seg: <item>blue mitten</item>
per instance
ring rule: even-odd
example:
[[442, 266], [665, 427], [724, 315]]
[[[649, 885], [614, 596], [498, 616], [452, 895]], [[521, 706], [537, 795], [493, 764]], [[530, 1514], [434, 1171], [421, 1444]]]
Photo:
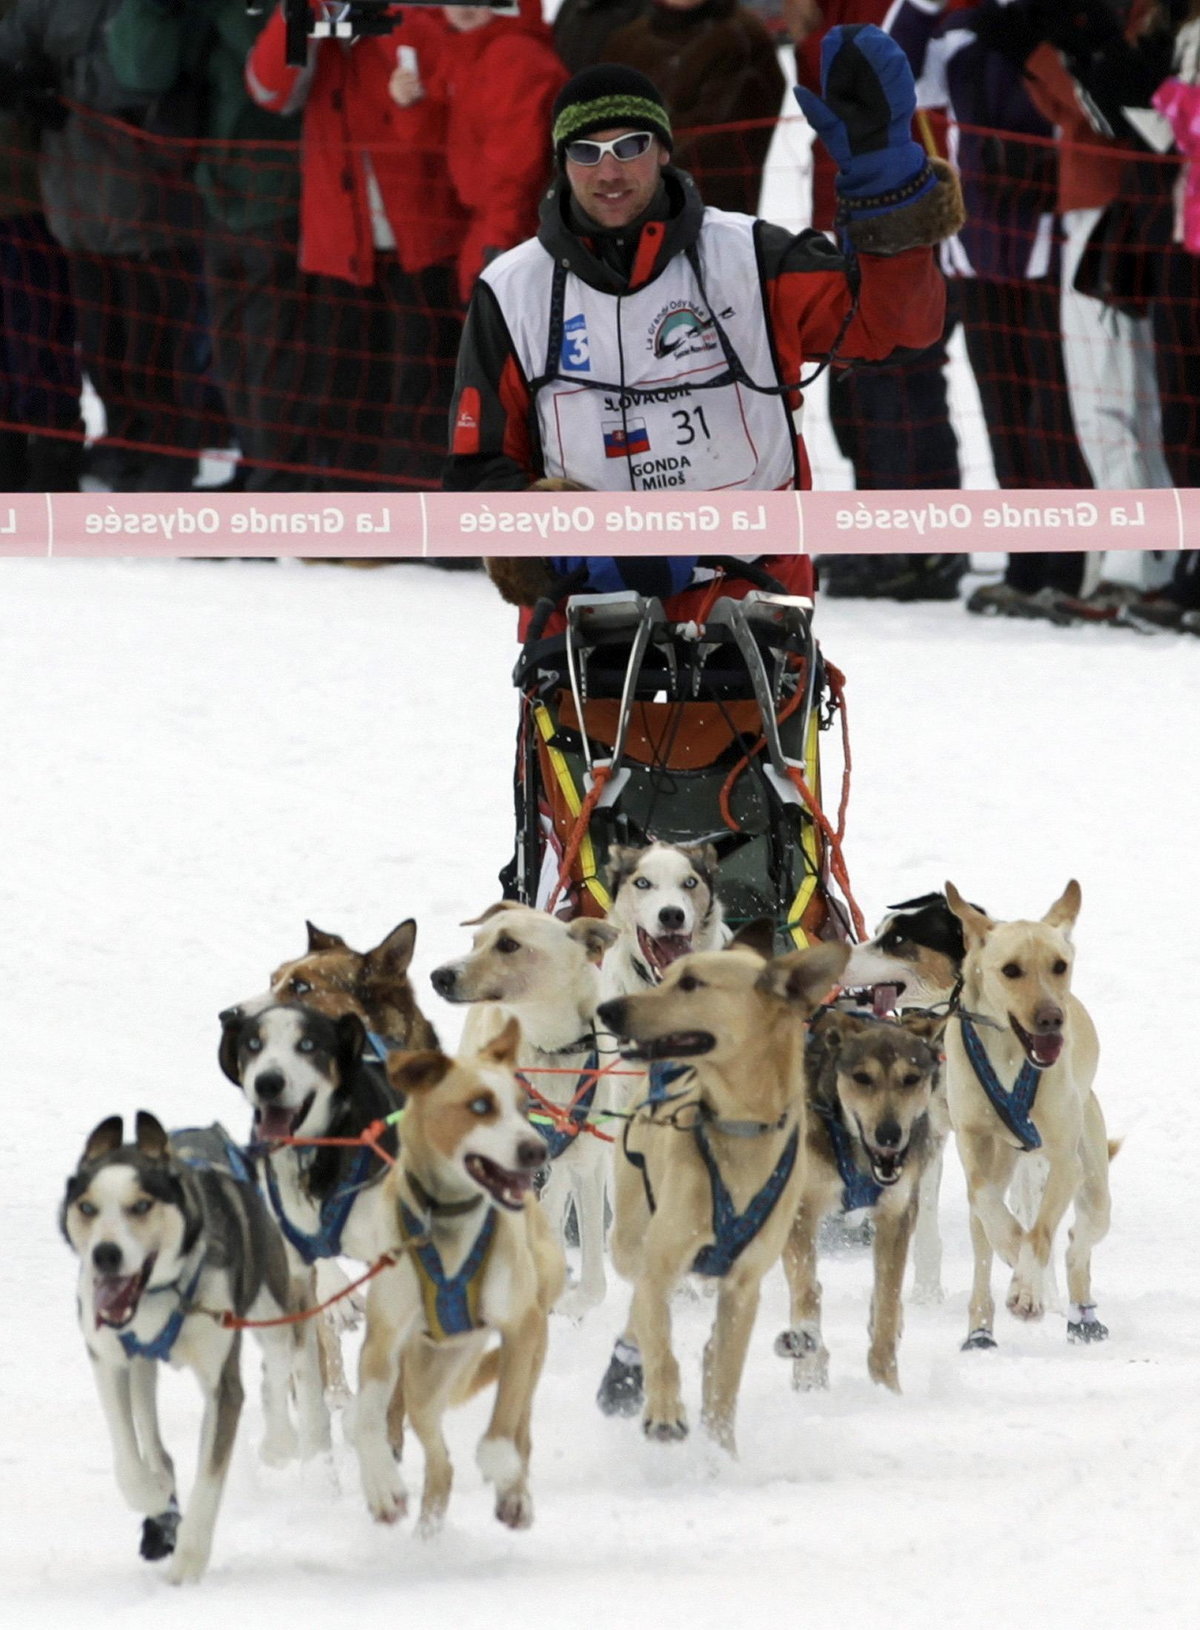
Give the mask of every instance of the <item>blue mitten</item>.
[[620, 556], [616, 557], [592, 556], [588, 557], [549, 557], [551, 567], [561, 578], [585, 565], [589, 568], [584, 590], [588, 592], [609, 593], [632, 589], [647, 597], [665, 598], [689, 587], [698, 557], [687, 556], [655, 557]]
[[795, 96], [804, 114], [838, 166], [837, 190], [856, 219], [907, 204], [937, 184], [925, 150], [911, 135], [911, 122], [916, 106], [915, 84], [907, 56], [892, 38], [873, 25], [838, 25], [829, 30], [821, 46], [821, 98], [802, 86], [795, 86]]

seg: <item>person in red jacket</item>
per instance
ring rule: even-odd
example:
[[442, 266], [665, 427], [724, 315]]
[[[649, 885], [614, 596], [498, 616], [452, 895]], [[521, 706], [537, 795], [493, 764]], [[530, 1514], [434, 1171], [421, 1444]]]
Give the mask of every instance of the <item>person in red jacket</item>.
[[452, 35], [434, 74], [415, 76], [401, 65], [391, 77], [391, 98], [408, 114], [423, 105], [439, 104], [447, 121], [446, 154], [456, 197], [469, 220], [458, 255], [458, 293], [464, 305], [469, 300], [477, 275], [492, 257], [520, 242], [535, 229], [539, 196], [551, 172], [545, 133], [551, 105], [568, 76], [554, 50], [550, 28], [542, 22], [540, 0], [519, 0], [520, 16], [499, 18], [488, 6], [448, 6], [441, 8]]
[[448, 112], [443, 99], [419, 97], [403, 108], [390, 97], [387, 86], [400, 61], [412, 62], [417, 79], [435, 78], [455, 34], [433, 8], [396, 7], [393, 34], [310, 42], [308, 62], [301, 68], [285, 62], [285, 20], [281, 7], [266, 24], [247, 60], [246, 82], [257, 103], [281, 114], [303, 109], [300, 267], [314, 276], [318, 294], [315, 345], [323, 363], [311, 393], [319, 405], [332, 485], [349, 485], [345, 471], [369, 485], [434, 486], [440, 467], [459, 327], [454, 269], [469, 223], [450, 178], [446, 155]]

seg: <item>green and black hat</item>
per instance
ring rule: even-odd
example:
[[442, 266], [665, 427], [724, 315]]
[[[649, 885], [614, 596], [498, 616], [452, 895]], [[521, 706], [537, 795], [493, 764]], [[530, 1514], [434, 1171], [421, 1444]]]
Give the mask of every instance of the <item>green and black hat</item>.
[[552, 138], [557, 163], [563, 165], [565, 144], [601, 130], [622, 127], [650, 132], [661, 140], [669, 152], [674, 145], [669, 116], [661, 95], [649, 78], [636, 70], [619, 65], [602, 63], [585, 69], [573, 76], [559, 93], [552, 110]]

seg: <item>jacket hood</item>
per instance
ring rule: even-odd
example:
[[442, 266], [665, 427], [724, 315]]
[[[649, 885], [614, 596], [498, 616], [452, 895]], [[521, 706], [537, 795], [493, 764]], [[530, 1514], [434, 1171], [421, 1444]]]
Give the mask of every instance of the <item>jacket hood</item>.
[[[571, 218], [571, 192], [565, 176], [559, 175], [543, 196], [539, 212], [538, 241], [556, 261], [565, 262], [567, 269], [595, 290], [614, 295], [632, 292], [632, 286], [596, 254], [588, 238], [577, 230]], [[645, 232], [647, 224], [665, 228], [647, 274], [638, 277], [638, 289], [655, 280], [671, 260], [694, 244], [699, 234], [705, 207], [691, 176], [669, 164], [662, 169], [662, 180], [667, 196], [668, 211], [665, 219], [646, 223], [640, 228], [631, 228], [629, 232]]]

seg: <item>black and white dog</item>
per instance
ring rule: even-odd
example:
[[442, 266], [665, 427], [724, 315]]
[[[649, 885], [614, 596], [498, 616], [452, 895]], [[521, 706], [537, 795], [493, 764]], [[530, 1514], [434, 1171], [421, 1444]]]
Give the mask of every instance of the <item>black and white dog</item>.
[[[121, 1116], [111, 1116], [93, 1129], [66, 1190], [60, 1213], [61, 1229], [79, 1259], [78, 1312], [112, 1443], [117, 1483], [128, 1504], [144, 1516], [140, 1554], [149, 1561], [171, 1556], [167, 1575], [175, 1584], [198, 1579], [205, 1570], [243, 1399], [240, 1369], [241, 1330], [224, 1328], [220, 1315], [269, 1320], [301, 1310], [281, 1239], [248, 1169], [219, 1127], [168, 1135], [153, 1114], [138, 1112], [134, 1143], [125, 1143]], [[303, 1324], [257, 1330], [264, 1356], [265, 1459], [276, 1464], [329, 1446], [315, 1347]], [[205, 1397], [198, 1466], [188, 1510], [180, 1517], [173, 1463], [161, 1440], [156, 1408], [157, 1365], [161, 1362], [193, 1370]], [[298, 1434], [288, 1412], [291, 1385], [297, 1390]]]
[[381, 1065], [363, 1058], [366, 1034], [362, 1021], [353, 1012], [335, 1018], [299, 1005], [273, 1005], [253, 1012], [238, 1007], [224, 1011], [218, 1063], [227, 1077], [242, 1089], [253, 1112], [252, 1143], [261, 1154], [261, 1171], [268, 1198], [290, 1250], [305, 1267], [342, 1255], [371, 1263], [394, 1242], [394, 1227], [380, 1202], [379, 1182], [397, 1150], [395, 1124], [386, 1126], [377, 1140], [384, 1156], [368, 1145], [298, 1146], [284, 1139], [358, 1139], [366, 1129], [403, 1108]]

